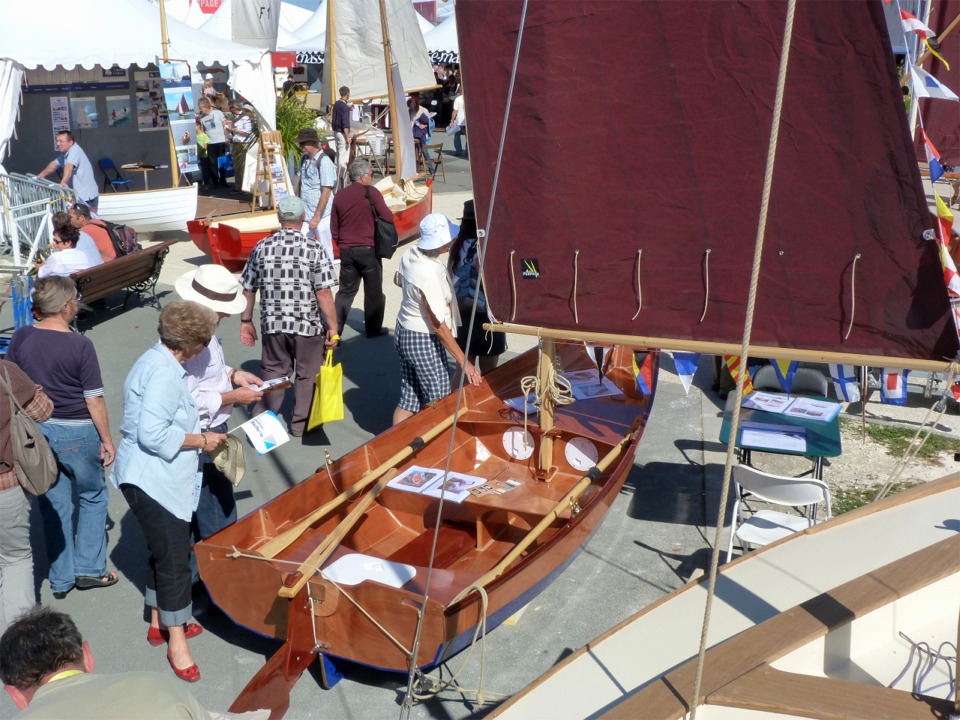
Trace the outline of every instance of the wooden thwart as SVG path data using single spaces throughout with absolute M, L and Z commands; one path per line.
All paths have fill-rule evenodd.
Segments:
M 420 436 L 421 443 L 412 443 L 395 454 L 379 466 L 367 474 L 359 481 L 325 504 L 288 530 L 269 540 L 255 550 L 266 559 L 275 557 L 295 541 L 312 525 L 355 497 L 384 474 L 394 468 L 449 428 L 468 408 L 462 407 L 458 412 L 451 415 Z

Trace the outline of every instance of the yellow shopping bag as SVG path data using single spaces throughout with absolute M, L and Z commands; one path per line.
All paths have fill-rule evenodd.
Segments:
M 321 366 L 316 378 L 316 382 L 311 409 L 306 428 L 310 430 L 326 422 L 331 422 L 344 419 L 342 385 L 342 367 L 340 363 L 333 364 L 333 349 L 327 351 L 325 363 Z

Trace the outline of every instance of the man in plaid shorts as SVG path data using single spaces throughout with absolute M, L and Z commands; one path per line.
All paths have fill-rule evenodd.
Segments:
M 317 240 L 305 237 L 301 232 L 305 211 L 304 204 L 299 197 L 289 196 L 277 202 L 280 230 L 258 242 L 252 251 L 241 276 L 246 308 L 241 314 L 240 340 L 243 344 L 251 347 L 257 342 L 257 332 L 253 322 L 254 299 L 259 290 L 262 340 L 261 375 L 264 380 L 287 376 L 294 378 L 295 402 L 289 426 L 290 434 L 299 438 L 305 432 L 316 376 L 327 348 L 336 346 L 340 339 L 333 296 L 331 289 L 336 283 L 331 259 Z M 283 393 L 273 392 L 264 395 L 254 412 L 269 410 L 278 412 L 283 400 Z

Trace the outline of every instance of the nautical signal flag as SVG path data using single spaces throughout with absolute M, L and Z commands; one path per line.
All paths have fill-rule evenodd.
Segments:
M 902 9 L 900 11 L 902 25 L 905 33 L 915 32 L 921 38 L 925 40 L 937 35 L 930 28 L 912 14 Z
M 243 430 L 259 455 L 265 454 L 288 442 L 290 438 L 277 415 L 271 411 L 266 411 L 254 417 L 245 423 L 230 431 Z
M 723 358 L 734 381 L 737 382 L 741 367 L 741 360 L 740 356 L 730 355 L 724 355 Z M 746 396 L 754 393 L 754 390 L 749 372 L 747 372 L 744 380 L 743 389 L 743 395 Z
M 924 148 L 929 168 L 931 183 L 935 183 L 944 174 L 944 170 L 940 161 L 940 154 L 931 141 L 923 128 L 920 128 L 924 142 Z
M 949 246 L 954 217 L 948 205 L 936 192 L 935 194 L 937 210 L 940 253 L 944 274 L 944 281 L 950 295 L 955 298 L 960 296 L 960 276 L 950 252 Z
M 884 404 L 905 405 L 907 400 L 907 384 L 908 370 L 904 369 L 899 369 L 883 368 L 881 372 L 881 402 Z
M 860 400 L 860 389 L 853 365 L 829 364 L 829 371 L 838 400 L 845 402 L 856 402 Z
M 644 351 L 635 351 L 633 354 L 633 369 L 636 380 L 636 388 L 637 392 L 647 395 L 652 395 L 653 381 L 653 357 L 651 353 Z
M 694 376 L 698 367 L 699 357 L 699 353 L 694 353 L 674 351 L 672 354 L 674 366 L 686 394 L 688 394 Z
M 956 94 L 934 77 L 915 64 L 911 69 L 910 81 L 912 90 L 914 97 L 922 98 L 923 97 L 956 101 L 960 100 Z
M 772 360 L 771 361 L 778 379 L 785 392 L 790 395 L 792 387 L 792 382 L 800 361 L 780 360 Z

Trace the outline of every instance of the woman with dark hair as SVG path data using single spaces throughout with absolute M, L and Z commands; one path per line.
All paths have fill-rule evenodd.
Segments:
M 448 267 L 451 274 L 459 308 L 463 321 L 457 332 L 457 344 L 467 355 L 471 363 L 476 362 L 482 375 L 497 367 L 498 358 L 506 349 L 506 333 L 485 330 L 482 325 L 489 321 L 484 293 L 479 272 L 479 259 L 476 219 L 473 199 L 464 203 L 463 215 L 458 235 L 451 246 Z M 467 337 L 471 326 L 469 321 L 476 296 L 476 314 L 473 320 L 469 349 L 467 345 Z
M 32 296 L 35 323 L 15 330 L 6 358 L 16 364 L 44 389 L 54 405 L 52 417 L 39 425 L 56 457 L 60 471 L 58 480 L 38 501 L 46 539 L 50 585 L 55 597 L 62 598 L 75 587 L 82 589 L 108 587 L 118 582 L 118 574 L 106 568 L 106 520 L 109 499 L 103 469 L 113 463 L 115 452 L 111 436 L 98 358 L 92 341 L 70 329 L 70 323 L 77 314 L 77 291 L 74 282 L 68 277 L 53 276 L 37 280 Z
M 200 672 L 191 655 L 187 640 L 203 631 L 198 624 L 188 623 L 192 615 L 190 554 L 191 522 L 200 495 L 199 450 L 212 451 L 227 438 L 223 433 L 201 432 L 199 414 L 190 392 L 183 363 L 199 355 L 206 348 L 217 327 L 217 313 L 192 301 L 169 302 L 160 313 L 159 331 L 160 341 L 137 360 L 124 383 L 124 413 L 121 428 L 122 438 L 112 482 L 121 490 L 143 531 L 150 553 L 145 599 L 151 617 L 146 640 L 152 645 L 168 644 L 167 658 L 176 676 L 191 683 L 200 679 Z
M 80 237 L 80 230 L 70 225 L 68 216 L 64 212 L 65 220 L 55 225 L 53 242 L 55 251 L 46 260 L 39 264 L 37 274 L 39 278 L 45 278 L 49 276 L 68 276 L 72 273 L 93 267 L 103 263 L 94 245 L 94 256 L 83 249 L 77 247 Z

